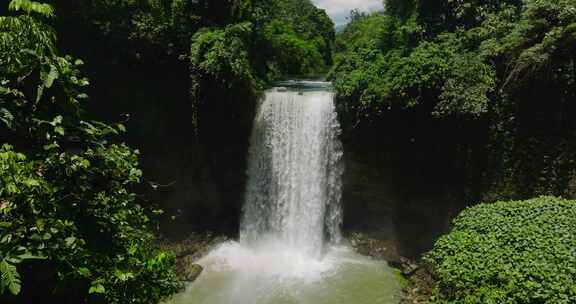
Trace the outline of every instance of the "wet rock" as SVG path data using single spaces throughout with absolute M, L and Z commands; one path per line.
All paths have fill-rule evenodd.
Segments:
M 403 257 L 400 257 L 400 266 L 399 268 L 405 276 L 410 276 L 416 272 L 420 267 L 418 264 L 410 260 Z
M 396 268 L 401 268 L 394 266 L 396 264 L 401 264 L 401 257 L 398 255 L 394 241 L 388 240 L 384 240 L 370 237 L 367 235 L 360 233 L 352 233 L 348 238 L 351 244 L 355 251 L 363 255 L 387 261 L 390 265 Z
M 215 235 L 211 233 L 207 233 L 203 234 L 191 234 L 187 239 L 179 241 L 172 241 L 165 239 L 160 241 L 159 246 L 162 250 L 173 252 L 176 257 L 176 272 L 179 278 L 184 281 L 193 281 L 199 276 L 202 271 L 202 267 L 196 263 L 201 257 L 205 255 L 216 246 L 229 240 L 227 237 Z
M 187 266 L 186 272 L 184 277 L 186 281 L 191 282 L 195 281 L 200 275 L 202 273 L 203 269 L 203 267 L 197 264 L 193 264 L 188 267 Z
M 402 270 L 403 274 L 407 279 L 409 284 L 404 289 L 404 298 L 401 302 L 401 304 L 420 304 L 429 303 L 432 298 L 435 283 L 430 268 L 424 264 L 419 265 L 413 261 L 409 261 L 403 266 L 407 269 Z M 411 273 L 407 275 L 403 272 L 408 272 Z
M 186 239 L 178 241 L 172 241 L 165 239 L 159 243 L 160 248 L 166 251 L 170 251 L 174 253 L 178 260 L 187 258 L 188 256 L 192 256 L 192 259 L 196 260 L 202 257 L 219 244 L 229 241 L 229 237 L 216 235 L 209 232 L 202 234 L 192 234 Z

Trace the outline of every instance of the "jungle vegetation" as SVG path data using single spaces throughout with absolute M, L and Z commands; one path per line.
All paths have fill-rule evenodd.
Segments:
M 502 201 L 491 204 L 481 204 L 463 211 L 454 221 L 452 231 L 438 240 L 433 249 L 425 258 L 433 267 L 438 278 L 433 297 L 433 303 L 572 303 L 576 297 L 576 288 L 574 284 L 576 259 L 574 254 L 576 239 L 576 202 L 552 197 L 540 197 L 523 201 Z
M 96 119 L 85 109 L 89 91 L 97 90 L 83 72 L 85 64 L 81 58 L 65 54 L 69 50 L 78 50 L 81 54 L 94 47 L 93 40 L 106 41 L 106 46 L 114 46 L 114 56 L 104 59 L 112 62 L 119 60 L 137 63 L 155 61 L 176 63 L 190 68 L 192 95 L 202 94 L 205 83 L 216 81 L 230 88 L 241 86 L 254 91 L 282 75 L 323 73 L 332 64 L 333 24 L 326 14 L 306 0 L 282 1 L 275 0 L 199 1 L 126 0 L 122 1 L 46 1 L 12 0 L 2 4 L 0 20 L 0 212 L 0 302 L 5 303 L 57 302 L 65 303 L 157 303 L 180 290 L 183 286 L 175 271 L 175 256 L 158 248 L 155 238 L 156 217 L 163 212 L 153 204 L 144 200 L 136 189 L 143 187 L 142 172 L 139 166 L 139 152 L 123 143 L 123 135 L 127 131 L 124 123 L 107 123 Z M 63 44 L 60 35 L 68 38 Z
M 139 183 L 142 173 L 138 166 L 138 151 L 123 144 L 118 137 L 127 129 L 121 124 L 107 124 L 85 118 L 82 104 L 88 97 L 84 90 L 91 83 L 81 72 L 83 60 L 59 53 L 57 46 L 57 35 L 49 22 L 56 15 L 51 5 L 24 0 L 16 0 L 9 3 L 10 15 L 0 17 L 0 66 L 0 117 L 3 146 L 0 150 L 0 294 L 3 302 L 29 303 L 50 299 L 61 302 L 128 303 L 145 303 L 156 302 L 180 289 L 181 285 L 173 269 L 175 259 L 173 254 L 155 249 L 151 227 L 151 218 L 157 210 L 141 206 L 133 189 Z
M 432 138 L 441 154 L 462 169 L 469 201 L 485 202 L 500 201 L 468 209 L 455 219 L 452 232 L 441 238 L 424 260 L 432 266 L 437 280 L 433 299 L 440 303 L 569 303 L 575 296 L 574 248 L 565 244 L 574 244 L 574 201 L 555 197 L 576 197 L 576 4 L 575 0 L 384 0 L 385 11 L 370 14 L 352 11 L 347 25 L 336 35 L 331 19 L 308 0 L 44 0 L 10 0 L 0 4 L 0 303 L 56 302 L 61 303 L 157 303 L 183 288 L 176 274 L 174 255 L 156 246 L 157 218 L 164 212 L 141 195 L 158 186 L 144 181 L 139 152 L 123 142 L 128 131 L 124 121 L 112 122 L 97 118 L 86 105 L 103 101 L 90 99 L 89 93 L 107 90 L 90 83 L 99 76 L 93 67 L 101 65 L 126 70 L 141 66 L 151 70 L 146 76 L 172 79 L 184 74 L 194 128 L 234 134 L 237 120 L 250 120 L 257 94 L 275 80 L 293 76 L 308 77 L 327 74 L 336 91 L 338 110 L 347 139 L 369 136 L 371 141 L 386 142 L 382 135 L 396 133 L 406 142 L 436 127 L 445 131 L 441 137 Z M 457 206 L 462 210 L 469 202 Z
M 435 280 L 433 293 L 428 298 L 433 303 L 572 303 L 576 297 L 574 260 L 574 214 L 575 202 L 550 196 L 536 197 L 546 195 L 574 198 L 576 147 L 575 107 L 576 93 L 576 2 L 572 0 L 526 0 L 486 1 L 466 0 L 408 1 L 386 0 L 384 12 L 369 14 L 352 11 L 349 24 L 336 37 L 335 64 L 330 73 L 337 92 L 339 112 L 350 137 L 377 130 L 369 135 L 399 133 L 415 138 L 424 138 L 461 171 L 460 178 L 468 191 L 468 201 L 484 202 L 462 212 L 453 222 L 449 233 L 439 239 L 424 260 Z M 440 138 L 429 129 L 444 130 Z
M 460 146 L 469 159 L 462 161 L 467 170 L 478 171 L 471 163 L 481 163 L 481 177 L 472 180 L 482 186 L 479 191 L 488 201 L 500 198 L 526 198 L 544 194 L 567 195 L 575 172 L 574 161 L 575 154 L 574 139 L 576 128 L 574 117 L 576 110 L 572 101 L 576 98 L 576 3 L 571 0 L 535 0 L 477 1 L 469 0 L 407 1 L 385 0 L 385 12 L 370 14 L 352 12 L 349 25 L 339 34 L 336 41 L 335 64 L 330 74 L 338 94 L 340 111 L 347 127 L 359 130 L 372 128 L 379 122 L 401 112 L 432 117 L 438 122 L 453 126 L 454 134 L 446 134 L 443 145 Z M 467 135 L 478 138 L 462 143 L 458 139 Z

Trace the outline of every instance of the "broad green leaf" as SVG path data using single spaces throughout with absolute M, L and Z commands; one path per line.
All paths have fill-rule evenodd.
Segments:
M 65 135 L 65 131 L 64 127 L 60 126 L 56 126 L 54 129 L 55 132 L 63 136 Z
M 89 294 L 102 294 L 106 292 L 105 288 L 102 284 L 98 283 L 96 284 L 91 286 L 89 290 Z
M 51 88 L 54 82 L 59 76 L 58 70 L 55 66 L 51 64 L 48 71 L 43 71 L 41 74 L 42 83 L 45 88 Z
M 29 253 L 25 253 L 17 256 L 20 260 L 31 260 L 29 259 L 41 260 L 48 259 L 44 256 L 34 255 Z
M 81 267 L 77 269 L 77 272 L 83 277 L 88 278 L 92 275 L 90 270 L 88 268 L 84 267 Z
M 72 236 L 71 237 L 67 237 L 65 240 L 66 245 L 69 246 L 70 246 L 76 242 L 76 238 Z

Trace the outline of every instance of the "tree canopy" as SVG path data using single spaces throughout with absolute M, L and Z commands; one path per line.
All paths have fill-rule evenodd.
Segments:
M 376 110 L 392 107 L 412 107 L 424 102 L 434 104 L 434 114 L 439 116 L 455 114 L 478 116 L 495 111 L 499 100 L 514 102 L 508 97 L 533 81 L 551 79 L 563 83 L 569 98 L 574 92 L 573 81 L 574 28 L 575 17 L 573 1 L 526 1 L 438 1 L 426 2 L 386 1 L 386 13 L 352 17 L 350 25 L 339 35 L 337 48 L 338 58 L 332 76 L 335 80 L 337 89 L 343 98 L 359 99 L 361 104 L 370 104 Z

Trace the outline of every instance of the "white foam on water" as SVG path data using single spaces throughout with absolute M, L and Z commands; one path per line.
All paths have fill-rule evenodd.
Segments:
M 254 247 L 246 247 L 237 242 L 231 242 L 220 245 L 207 256 L 198 263 L 213 270 L 220 271 L 231 271 L 246 277 L 259 277 L 277 280 L 286 280 L 297 279 L 305 281 L 312 281 L 321 279 L 322 275 L 334 269 L 336 261 L 331 256 L 326 256 L 322 259 L 318 259 L 306 255 L 301 252 L 276 241 L 266 241 Z
M 198 262 L 205 268 L 198 280 L 190 284 L 184 293 L 178 295 L 169 303 L 174 304 L 398 304 L 400 294 L 398 285 L 392 272 L 384 262 L 374 260 L 357 254 L 345 246 L 328 247 L 323 258 L 319 259 L 296 252 L 282 244 L 267 243 L 258 248 L 247 247 L 237 242 L 229 242 L 220 245 Z

